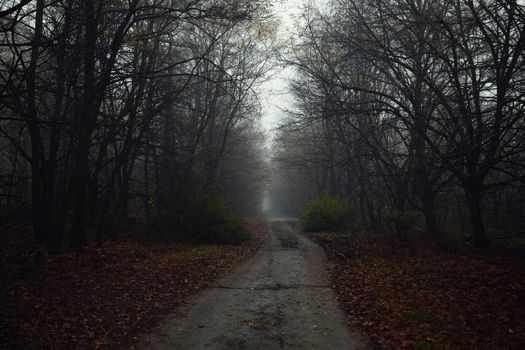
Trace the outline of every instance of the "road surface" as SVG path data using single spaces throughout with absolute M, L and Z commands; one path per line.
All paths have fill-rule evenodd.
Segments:
M 229 276 L 217 282 L 208 289 L 196 295 L 184 306 L 177 309 L 176 316 L 168 317 L 161 321 L 145 339 L 139 348 L 144 349 L 230 349 L 234 350 L 315 349 L 335 350 L 340 349 L 365 349 L 356 333 L 350 330 L 345 323 L 343 312 L 339 309 L 329 285 L 328 275 L 326 271 L 326 258 L 321 248 L 310 240 L 296 233 L 292 221 L 273 219 L 268 222 L 269 239 L 256 255 Z

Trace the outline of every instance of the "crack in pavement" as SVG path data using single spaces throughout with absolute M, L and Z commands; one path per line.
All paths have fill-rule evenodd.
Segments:
M 279 284 L 275 285 L 256 287 L 239 287 L 219 285 L 213 285 L 208 288 L 220 289 L 243 290 L 256 290 L 260 291 L 269 290 L 280 290 L 299 289 L 303 289 L 326 288 L 330 288 L 330 285 L 310 285 L 306 284 L 288 285 L 282 285 Z

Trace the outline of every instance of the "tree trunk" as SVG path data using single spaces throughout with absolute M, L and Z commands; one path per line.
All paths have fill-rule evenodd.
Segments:
M 42 139 L 39 128 L 36 85 L 36 72 L 42 38 L 44 8 L 45 4 L 45 0 L 38 0 L 36 4 L 35 23 L 35 31 L 31 51 L 30 63 L 26 73 L 27 95 L 28 102 L 27 109 L 29 115 L 32 119 L 28 121 L 27 126 L 29 131 L 31 143 L 31 164 L 32 218 L 34 230 L 37 241 L 46 241 L 49 236 L 49 219 L 46 215 L 44 199 L 45 185 L 44 176 L 45 158 Z
M 146 144 L 144 147 L 144 166 L 143 170 L 144 176 L 144 212 L 146 224 L 150 222 L 151 213 L 150 202 L 150 189 L 149 191 L 150 186 L 149 163 L 149 146 Z M 148 139 L 147 137 L 146 135 L 146 139 Z
M 43 191 L 41 170 L 39 165 L 32 161 L 31 168 L 32 171 L 31 176 L 31 192 L 32 200 L 31 204 L 32 216 L 32 220 L 35 237 L 38 242 L 44 242 L 48 239 L 49 235 L 49 230 L 47 224 L 46 226 L 45 214 L 43 209 L 42 192 Z M 36 155 L 31 156 L 36 158 Z
M 474 184 L 469 184 L 465 189 L 466 196 L 467 202 L 469 209 L 471 222 L 472 238 L 473 242 L 476 247 L 487 247 L 490 245 L 490 241 L 486 233 L 483 221 L 481 201 L 482 195 L 482 189 L 480 185 Z
M 437 246 L 441 246 L 441 235 L 437 221 L 436 217 L 435 202 L 435 197 L 434 193 L 431 189 L 429 190 L 425 190 L 422 198 L 424 215 L 425 219 L 425 226 L 427 234 L 433 239 Z
M 73 188 L 74 194 L 73 209 L 74 207 L 71 235 L 71 244 L 74 249 L 81 249 L 86 245 L 87 239 L 87 207 L 86 203 L 87 199 L 88 170 L 88 159 L 90 134 L 88 134 L 86 130 L 81 131 L 81 136 L 79 142 L 75 168 L 73 174 Z
M 95 15 L 95 8 L 93 0 L 84 0 L 85 33 L 84 52 L 84 85 L 82 110 L 79 122 L 79 141 L 75 160 L 76 162 L 73 173 L 73 190 L 75 194 L 73 204 L 74 209 L 71 234 L 71 243 L 73 248 L 80 249 L 86 245 L 87 239 L 87 190 L 89 178 L 89 150 L 93 124 L 96 120 L 95 99 L 95 60 L 97 27 Z

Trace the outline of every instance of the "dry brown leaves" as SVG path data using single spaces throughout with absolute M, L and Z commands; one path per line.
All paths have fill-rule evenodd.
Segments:
M 131 242 L 110 242 L 99 248 L 90 248 L 79 253 L 69 252 L 56 256 L 48 256 L 43 249 L 9 250 L 2 252 L 0 270 L 0 317 L 0 348 L 27 349 L 43 348 L 58 349 L 84 348 L 89 349 L 129 348 L 139 331 L 151 325 L 156 316 L 169 311 L 186 296 L 193 294 L 253 253 L 260 245 L 262 235 L 243 246 L 202 246 L 174 245 L 165 247 L 144 245 Z
M 523 257 L 507 256 L 503 253 L 494 254 L 485 250 L 477 251 L 468 249 L 445 253 L 432 250 L 402 252 L 386 249 L 377 242 L 382 238 L 366 232 L 353 232 L 339 237 L 328 234 L 317 234 L 316 238 L 322 241 L 333 261 L 332 277 L 338 299 L 347 313 L 352 324 L 362 330 L 372 347 L 387 349 L 523 349 L 525 345 L 525 271 Z

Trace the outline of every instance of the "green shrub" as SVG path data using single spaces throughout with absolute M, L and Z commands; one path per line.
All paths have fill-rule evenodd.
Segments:
M 225 244 L 237 245 L 250 239 L 250 235 L 245 222 L 242 217 L 234 215 L 230 210 L 227 205 L 219 196 L 212 194 L 199 193 L 191 195 L 184 201 L 176 203 L 170 203 L 156 206 L 156 210 L 148 230 L 152 235 L 166 241 L 172 241 L 202 243 Z
M 328 194 L 324 193 L 318 198 L 310 200 L 306 203 L 301 213 L 300 218 L 302 224 L 305 230 L 310 231 L 328 231 L 344 229 L 349 225 L 350 221 L 349 215 L 350 213 L 350 207 L 348 202 L 336 197 L 329 196 Z
M 195 194 L 189 198 L 188 205 L 182 212 L 178 224 L 180 232 L 190 241 L 205 243 L 230 244 L 237 245 L 250 239 L 246 224 L 242 218 L 231 213 L 226 203 L 220 197 L 210 194 Z

